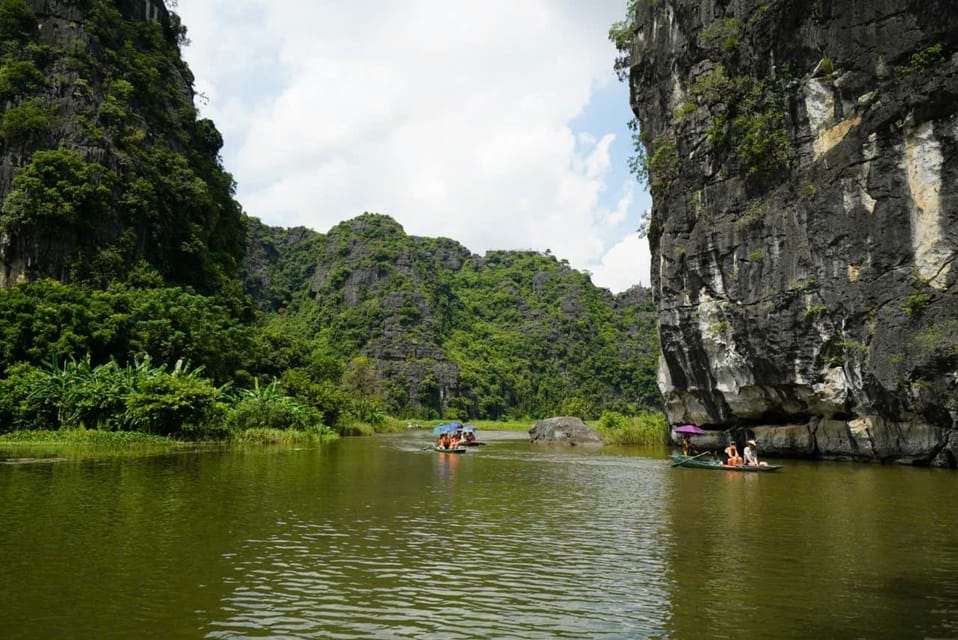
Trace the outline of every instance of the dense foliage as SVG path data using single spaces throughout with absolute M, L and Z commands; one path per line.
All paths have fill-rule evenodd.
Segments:
M 166 280 L 213 293 L 231 285 L 245 247 L 243 217 L 235 199 L 233 178 L 223 170 L 218 154 L 223 140 L 210 121 L 198 119 L 193 102 L 192 75 L 180 56 L 178 47 L 185 33 L 176 16 L 164 10 L 159 20 L 145 19 L 142 1 L 85 1 L 78 30 L 38 28 L 42 20 L 25 0 L 0 0 L 0 95 L 6 103 L 0 123 L 0 153 L 14 174 L 0 177 L 0 223 L 6 260 L 27 277 L 46 276 L 101 285 L 120 279 L 138 261 L 145 258 Z
M 561 413 L 596 418 L 609 410 L 631 415 L 658 403 L 654 367 L 658 351 L 650 294 L 641 288 L 615 297 L 548 253 L 496 251 L 479 258 L 451 239 L 410 237 L 389 217 L 366 213 L 323 234 L 305 229 L 277 229 L 246 218 L 233 198 L 234 184 L 218 158 L 223 139 L 210 121 L 197 119 L 190 72 L 178 53 L 186 34 L 175 14 L 131 0 L 87 0 L 70 9 L 81 17 L 73 30 L 41 29 L 50 5 L 22 0 L 0 0 L 0 154 L 11 171 L 0 172 L 0 309 L 0 432 L 22 429 L 96 429 L 120 434 L 135 431 L 191 438 L 241 437 L 250 441 L 291 437 L 276 434 L 361 433 L 386 423 L 388 418 L 533 419 Z
M 278 256 L 274 264 L 257 263 L 258 285 L 268 281 L 275 285 L 252 291 L 263 305 L 282 304 L 273 326 L 282 333 L 312 340 L 316 350 L 339 362 L 367 355 L 380 382 L 366 385 L 364 396 L 379 399 L 390 414 L 401 416 L 499 419 L 518 416 L 541 417 L 563 413 L 595 418 L 607 409 L 632 414 L 659 403 L 655 377 L 657 350 L 653 304 L 648 290 L 636 289 L 616 297 L 594 286 L 587 277 L 553 256 L 534 252 L 493 251 L 480 258 L 449 239 L 409 237 L 391 217 L 365 214 L 335 227 L 327 236 L 295 234 L 299 242 L 278 239 L 275 230 L 260 229 L 252 243 L 265 249 L 283 241 L 287 251 L 261 252 Z

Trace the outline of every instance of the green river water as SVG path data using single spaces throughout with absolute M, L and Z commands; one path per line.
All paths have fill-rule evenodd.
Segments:
M 958 475 L 950 471 L 842 463 L 783 462 L 787 467 L 774 474 L 742 474 L 671 467 L 664 450 L 533 447 L 520 433 L 480 433 L 488 444 L 458 456 L 421 450 L 433 436 L 416 431 L 400 435 L 350 439 L 315 448 L 239 448 L 122 456 L 61 452 L 57 460 L 5 461 L 0 468 L 0 638 L 745 638 L 958 638 Z M 40 454 L 19 448 L 1 453 L 21 458 Z

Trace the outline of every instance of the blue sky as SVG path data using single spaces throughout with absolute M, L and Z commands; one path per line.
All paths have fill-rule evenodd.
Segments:
M 635 234 L 641 214 L 650 207 L 648 195 L 628 172 L 627 161 L 632 152 L 627 87 L 616 79 L 612 68 L 615 52 L 606 37 L 609 25 L 623 16 L 625 0 L 357 0 L 353 2 L 274 3 L 267 0 L 181 0 L 178 9 L 193 42 L 183 52 L 195 75 L 202 113 L 214 120 L 224 137 L 223 162 L 239 183 L 237 197 L 248 213 L 276 226 L 303 225 L 322 232 L 365 211 L 389 214 L 412 235 L 450 237 L 479 255 L 490 249 L 548 250 L 577 269 L 590 271 L 594 283 L 617 292 L 648 280 L 648 245 Z

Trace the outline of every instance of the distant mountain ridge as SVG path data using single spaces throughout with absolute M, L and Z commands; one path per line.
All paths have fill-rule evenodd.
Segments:
M 591 417 L 611 408 L 628 414 L 659 403 L 655 377 L 658 346 L 649 290 L 638 288 L 616 297 L 553 256 L 527 251 L 493 251 L 478 257 L 453 239 L 412 237 L 387 215 L 363 214 L 322 234 L 304 228 L 274 229 L 244 215 L 219 154 L 223 141 L 214 124 L 196 112 L 192 74 L 180 54 L 186 31 L 176 14 L 161 0 L 0 0 L 0 314 L 5 328 L 0 353 L 0 383 L 15 386 L 29 377 L 20 368 L 88 358 L 91 369 L 114 362 L 123 367 L 147 360 L 172 368 L 187 359 L 219 385 L 258 389 L 272 381 L 316 410 L 331 424 L 380 421 L 384 411 L 399 416 L 486 418 L 571 414 Z M 22 405 L 7 404 L 7 417 L 25 415 Z
M 649 290 L 638 286 L 617 296 L 592 284 L 588 277 L 552 256 L 530 251 L 491 251 L 479 257 L 452 239 L 409 236 L 397 222 L 385 215 L 367 213 L 333 227 L 326 235 L 301 228 L 280 229 L 249 221 L 249 248 L 242 271 L 245 290 L 263 311 L 281 313 L 289 330 L 320 338 L 337 358 L 369 357 L 386 383 L 387 404 L 398 412 L 421 409 L 443 415 L 451 408 L 469 416 L 496 418 L 508 413 L 539 415 L 558 413 L 564 404 L 576 399 L 586 405 L 630 411 L 659 403 L 655 377 L 657 346 L 653 306 Z

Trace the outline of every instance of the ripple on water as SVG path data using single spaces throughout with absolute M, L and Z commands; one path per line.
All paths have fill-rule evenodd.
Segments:
M 570 465 L 559 455 L 530 475 L 519 475 L 504 481 L 477 477 L 466 495 L 429 485 L 387 517 L 352 519 L 341 513 L 319 511 L 320 518 L 309 519 L 294 513 L 282 514 L 275 535 L 247 542 L 244 552 L 234 559 L 233 589 L 223 606 L 223 616 L 210 624 L 208 637 L 243 637 L 267 630 L 271 637 L 362 638 L 576 638 L 621 637 L 637 631 L 649 636 L 660 624 L 667 597 L 661 541 L 662 528 L 654 516 L 662 491 L 654 482 L 636 487 L 636 465 L 620 461 L 591 460 Z M 623 487 L 641 500 L 623 500 Z M 553 483 L 562 483 L 562 492 L 548 490 Z M 606 494 L 615 486 L 618 498 Z M 496 464 L 493 455 L 482 463 Z

